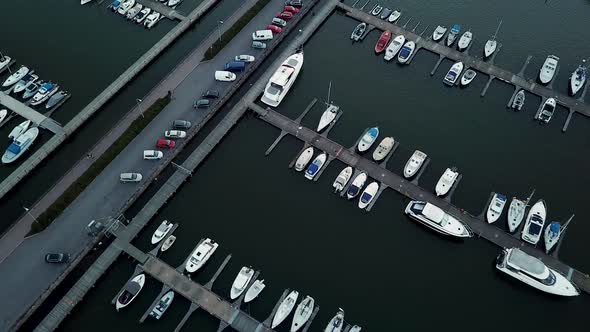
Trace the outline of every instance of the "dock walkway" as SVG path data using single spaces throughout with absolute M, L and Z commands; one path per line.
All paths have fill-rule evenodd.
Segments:
M 186 17 L 175 9 L 168 6 L 163 3 L 159 2 L 156 0 L 137 0 L 137 2 L 154 10 L 160 13 L 169 19 L 182 21 L 186 19 Z
M 0 104 L 9 110 L 16 113 L 26 119 L 29 120 L 36 125 L 40 127 L 48 130 L 56 134 L 63 134 L 64 130 L 62 126 L 56 121 L 40 113 L 35 110 L 3 92 L 0 91 Z

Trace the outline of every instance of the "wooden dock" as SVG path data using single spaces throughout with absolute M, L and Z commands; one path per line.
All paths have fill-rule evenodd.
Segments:
M 11 111 L 19 115 L 28 120 L 31 120 L 31 122 L 40 127 L 48 130 L 56 134 L 62 134 L 64 131 L 63 127 L 56 121 L 38 112 L 14 98 L 5 93 L 0 91 L 0 104 L 2 105 Z

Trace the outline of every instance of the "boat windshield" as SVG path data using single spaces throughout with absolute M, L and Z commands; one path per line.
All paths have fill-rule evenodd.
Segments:
M 542 230 L 542 226 L 538 224 L 534 223 L 531 223 L 529 227 L 528 233 L 532 235 L 536 235 L 540 234 L 541 230 Z

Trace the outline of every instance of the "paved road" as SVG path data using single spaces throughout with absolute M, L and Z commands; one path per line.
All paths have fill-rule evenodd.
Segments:
M 199 54 L 193 53 L 188 61 L 183 64 L 188 70 L 179 70 L 175 77 L 166 82 L 164 91 L 173 90 L 173 100 L 123 152 L 117 157 L 58 219 L 45 231 L 22 242 L 0 265 L 0 273 L 3 281 L 0 285 L 0 296 L 11 299 L 0 303 L 0 331 L 8 330 L 15 322 L 60 275 L 67 267 L 62 265 L 50 265 L 43 262 L 44 253 L 51 251 L 62 251 L 71 253 L 75 256 L 80 253 L 91 240 L 86 234 L 85 227 L 90 220 L 107 216 L 113 214 L 136 189 L 137 184 L 121 184 L 118 180 L 119 174 L 124 171 L 140 172 L 145 175 L 156 170 L 158 162 L 142 160 L 142 150 L 153 148 L 156 141 L 175 119 L 184 119 L 196 123 L 205 118 L 208 114 L 203 111 L 196 111 L 191 107 L 195 97 L 208 89 L 217 89 L 223 92 L 230 84 L 213 81 L 213 72 L 219 69 L 236 54 L 250 54 L 255 55 L 259 52 L 250 48 L 251 32 L 267 25 L 271 18 L 284 4 L 280 1 L 273 1 L 238 34 L 231 43 L 212 60 L 198 65 L 204 51 Z M 156 98 L 162 96 L 162 91 L 154 90 Z M 169 89 L 175 82 L 180 82 L 176 88 Z M 143 101 L 147 104 L 148 96 Z M 191 71 L 190 66 L 197 67 Z

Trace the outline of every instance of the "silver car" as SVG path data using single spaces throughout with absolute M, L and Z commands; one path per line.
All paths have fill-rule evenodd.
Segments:
M 137 182 L 141 181 L 142 179 L 142 175 L 139 173 L 134 173 L 128 172 L 130 173 L 121 173 L 120 176 L 120 181 L 124 183 Z

